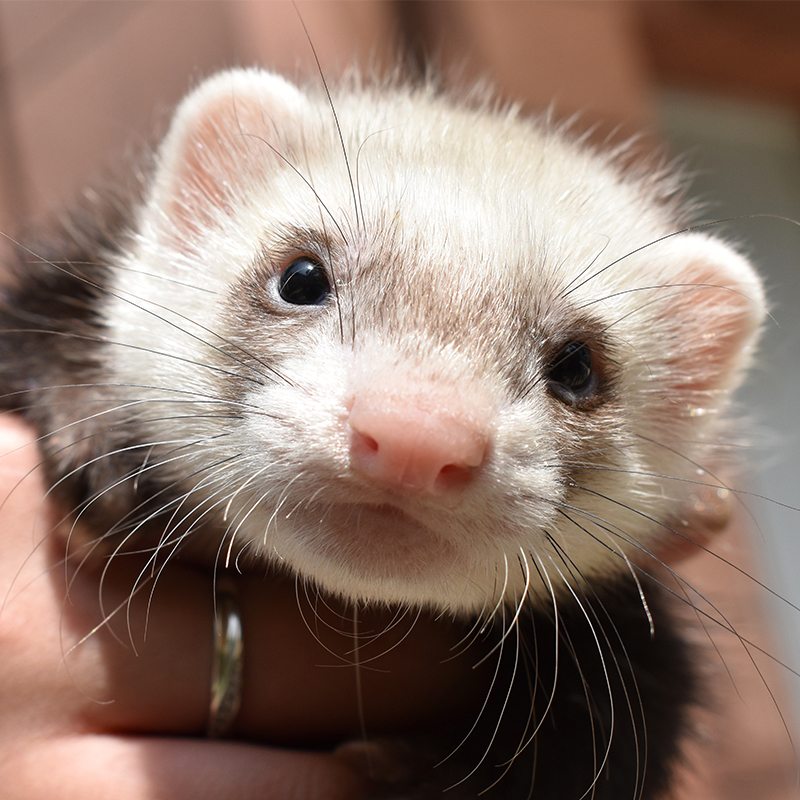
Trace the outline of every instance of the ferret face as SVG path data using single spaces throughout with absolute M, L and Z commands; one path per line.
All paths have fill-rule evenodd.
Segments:
M 190 494 L 182 521 L 199 536 L 212 521 L 221 553 L 239 553 L 280 563 L 329 590 L 355 599 L 408 603 L 475 614 L 557 592 L 588 577 L 621 571 L 679 518 L 699 468 L 713 458 L 727 396 L 737 383 L 761 318 L 763 299 L 758 281 L 746 261 L 721 243 L 697 234 L 678 233 L 664 182 L 622 177 L 612 163 L 510 114 L 458 108 L 425 92 L 346 93 L 334 97 L 343 143 L 325 98 L 308 97 L 275 76 L 252 71 L 225 73 L 204 84 L 184 102 L 162 147 L 151 195 L 140 214 L 137 243 L 116 275 L 104 316 L 110 330 L 106 358 L 115 379 L 130 395 L 134 426 L 151 448 L 150 462 Z

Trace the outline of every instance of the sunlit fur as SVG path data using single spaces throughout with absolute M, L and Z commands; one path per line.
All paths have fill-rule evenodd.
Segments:
M 178 544 L 199 548 L 216 568 L 236 561 L 287 569 L 305 586 L 357 601 L 426 609 L 476 621 L 471 646 L 489 629 L 497 634 L 483 658 L 496 659 L 498 675 L 480 724 L 510 730 L 499 756 L 485 740 L 444 782 L 458 784 L 485 762 L 514 797 L 538 797 L 622 797 L 649 797 L 663 789 L 692 691 L 687 657 L 651 582 L 637 564 L 674 527 L 692 536 L 690 498 L 699 485 L 717 486 L 716 467 L 728 457 L 728 406 L 752 351 L 765 308 L 761 283 L 745 259 L 727 244 L 687 225 L 678 204 L 679 184 L 663 172 L 621 168 L 618 156 L 598 154 L 566 133 L 485 101 L 456 102 L 430 86 L 360 86 L 356 80 L 332 90 L 298 89 L 269 72 L 225 72 L 204 83 L 180 105 L 132 219 L 96 245 L 85 264 L 35 249 L 24 250 L 21 261 L 41 262 L 4 309 L 2 376 L 7 405 L 22 408 L 39 426 L 52 480 L 71 497 L 82 519 L 107 521 L 78 556 L 90 558 L 144 540 L 166 559 Z M 488 433 L 488 454 L 457 501 L 377 487 L 353 469 L 348 415 L 356 396 L 391 397 L 407 392 Z M 545 770 L 546 755 L 511 782 L 502 776 L 516 756 L 570 749 L 574 731 L 544 731 L 572 703 L 568 680 L 587 703 L 579 711 L 589 754 L 573 776 Z M 590 348 L 599 384 L 589 397 L 570 403 L 551 389 L 547 373 L 563 346 L 574 340 Z M 328 271 L 334 291 L 323 306 L 291 306 L 277 294 L 279 275 L 298 256 L 311 257 Z M 53 298 L 74 291 L 82 298 L 41 314 L 33 299 L 47 275 Z M 640 674 L 683 684 L 681 701 L 639 687 Z M 35 376 L 24 376 L 12 359 L 51 347 Z M 645 723 L 669 714 L 662 744 Z
M 685 500 L 699 464 L 714 463 L 714 444 L 727 436 L 723 414 L 764 312 L 760 283 L 745 260 L 730 248 L 700 233 L 674 234 L 677 224 L 670 181 L 622 176 L 611 162 L 509 111 L 469 110 L 435 96 L 432 90 L 345 91 L 333 97 L 349 161 L 344 159 L 327 98 L 321 92 L 303 94 L 272 74 L 252 71 L 220 74 L 184 101 L 159 155 L 153 191 L 139 214 L 138 236 L 113 277 L 112 296 L 103 308 L 111 343 L 105 350 L 110 375 L 132 402 L 145 441 L 157 443 L 148 461 L 168 460 L 179 446 L 173 475 L 235 544 L 282 562 L 337 594 L 474 612 L 524 595 L 524 570 L 505 567 L 521 558 L 552 560 L 562 547 L 584 576 L 624 570 L 626 557 L 652 541 Z M 348 469 L 347 407 L 355 393 L 410 385 L 460 397 L 463 410 L 491 416 L 492 453 L 461 506 L 453 510 L 421 497 L 396 500 L 426 531 L 407 551 L 391 550 L 371 531 L 358 531 L 360 506 L 387 500 Z M 611 385 L 605 398 L 590 410 L 568 408 L 549 395 L 543 376 L 548 344 L 583 331 L 600 332 Z M 289 308 L 278 316 L 248 317 L 243 306 L 262 295 L 275 304 L 277 275 L 295 254 L 313 254 L 333 273 L 337 296 L 326 309 Z M 325 525 L 332 516 L 350 530 L 342 540 Z M 242 376 L 235 393 L 227 385 L 230 371 Z M 221 428 L 216 414 L 231 414 Z

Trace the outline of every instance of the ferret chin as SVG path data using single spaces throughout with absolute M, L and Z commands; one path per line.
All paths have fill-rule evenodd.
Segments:
M 48 473 L 57 491 L 93 528 L 95 554 L 148 541 L 169 551 L 178 540 L 207 548 L 210 567 L 233 559 L 276 566 L 353 601 L 417 606 L 479 620 L 501 640 L 513 634 L 527 669 L 509 669 L 505 689 L 519 704 L 501 712 L 503 732 L 486 763 L 515 763 L 496 796 L 550 798 L 657 798 L 666 787 L 698 681 L 651 565 L 668 536 L 694 537 L 691 496 L 728 454 L 720 443 L 731 439 L 727 410 L 755 345 L 765 306 L 761 283 L 746 259 L 720 240 L 687 229 L 678 181 L 661 171 L 632 170 L 514 109 L 460 102 L 429 87 L 342 85 L 331 92 L 338 123 L 325 94 L 255 69 L 212 76 L 182 102 L 129 216 L 83 208 L 62 231 L 24 249 L 0 321 L 0 384 L 7 404 L 39 425 Z

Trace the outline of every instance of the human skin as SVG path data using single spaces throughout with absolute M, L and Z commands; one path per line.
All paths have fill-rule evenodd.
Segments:
M 308 599 L 297 600 L 294 582 L 250 574 L 238 579 L 246 648 L 242 710 L 227 741 L 204 739 L 208 715 L 213 613 L 211 571 L 174 562 L 155 585 L 145 579 L 130 605 L 128 599 L 145 560 L 134 557 L 116 559 L 105 576 L 98 563 L 63 560 L 72 525 L 45 495 L 32 432 L 22 423 L 7 416 L 0 421 L 0 551 L 0 780 L 5 799 L 134 800 L 226 798 L 356 800 L 371 786 L 362 769 L 367 748 L 359 743 L 362 712 L 367 729 L 391 735 L 450 715 L 475 713 L 464 697 L 483 698 L 484 672 L 472 669 L 475 658 L 450 659 L 461 634 L 430 619 L 402 620 L 391 632 L 359 651 L 370 667 L 353 669 L 352 611 L 333 605 L 316 619 Z M 362 632 L 380 630 L 391 622 L 390 614 L 377 610 L 361 613 L 357 624 Z M 355 743 L 342 752 L 298 748 L 350 739 Z M 380 772 L 374 752 L 369 767 Z
M 365 765 L 379 778 L 397 769 L 389 752 L 359 744 L 362 710 L 367 731 L 391 735 L 408 727 L 424 730 L 430 721 L 458 715 L 471 720 L 486 692 L 487 674 L 471 668 L 477 658 L 450 658 L 463 633 L 426 618 L 398 623 L 394 641 L 379 637 L 375 645 L 361 644 L 362 670 L 353 669 L 352 612 L 340 607 L 315 615 L 308 599 L 296 597 L 294 582 L 254 573 L 238 577 L 246 651 L 242 709 L 228 741 L 204 739 L 208 712 L 212 646 L 213 592 L 209 570 L 174 561 L 154 588 L 146 579 L 129 608 L 127 600 L 144 562 L 124 557 L 104 578 L 97 564 L 65 568 L 63 558 L 71 528 L 61 509 L 46 499 L 33 432 L 13 415 L 0 418 L 0 783 L 4 800 L 101 800 L 198 800 L 226 798 L 272 800 L 358 800 L 372 787 Z M 768 796 L 783 799 L 792 760 L 791 743 L 777 713 L 762 696 L 780 685 L 765 663 L 756 674 L 735 636 L 726 644 L 715 634 L 725 667 L 716 666 L 715 701 L 704 712 L 703 737 L 712 747 L 691 746 L 672 799 L 713 800 L 733 796 L 720 754 L 733 752 L 741 773 L 751 764 L 769 763 L 777 790 Z M 714 592 L 714 572 L 725 565 L 711 554 L 699 553 L 679 568 L 703 593 Z M 385 627 L 392 617 L 376 611 L 358 617 L 363 634 Z M 712 531 L 716 549 L 729 557 L 741 535 Z M 342 751 L 300 749 L 342 739 L 353 743 Z M 748 598 L 752 583 L 743 576 L 731 593 Z M 673 563 L 691 554 L 679 548 L 664 554 Z M 105 626 L 100 597 L 107 612 L 119 608 Z M 721 583 L 731 585 L 729 572 L 723 572 Z M 739 738 L 726 745 L 733 730 Z M 360 671 L 361 701 L 356 689 Z

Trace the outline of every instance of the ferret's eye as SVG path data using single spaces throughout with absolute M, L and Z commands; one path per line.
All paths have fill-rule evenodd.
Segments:
M 307 257 L 302 257 L 293 261 L 284 271 L 280 277 L 278 284 L 278 290 L 281 298 L 288 303 L 295 305 L 321 305 L 325 302 L 331 291 L 331 286 L 325 269 L 319 264 Z
M 584 342 L 571 342 L 558 353 L 548 369 L 547 376 L 551 391 L 561 400 L 571 405 L 576 405 L 589 398 L 596 387 L 597 379 L 590 347 Z

